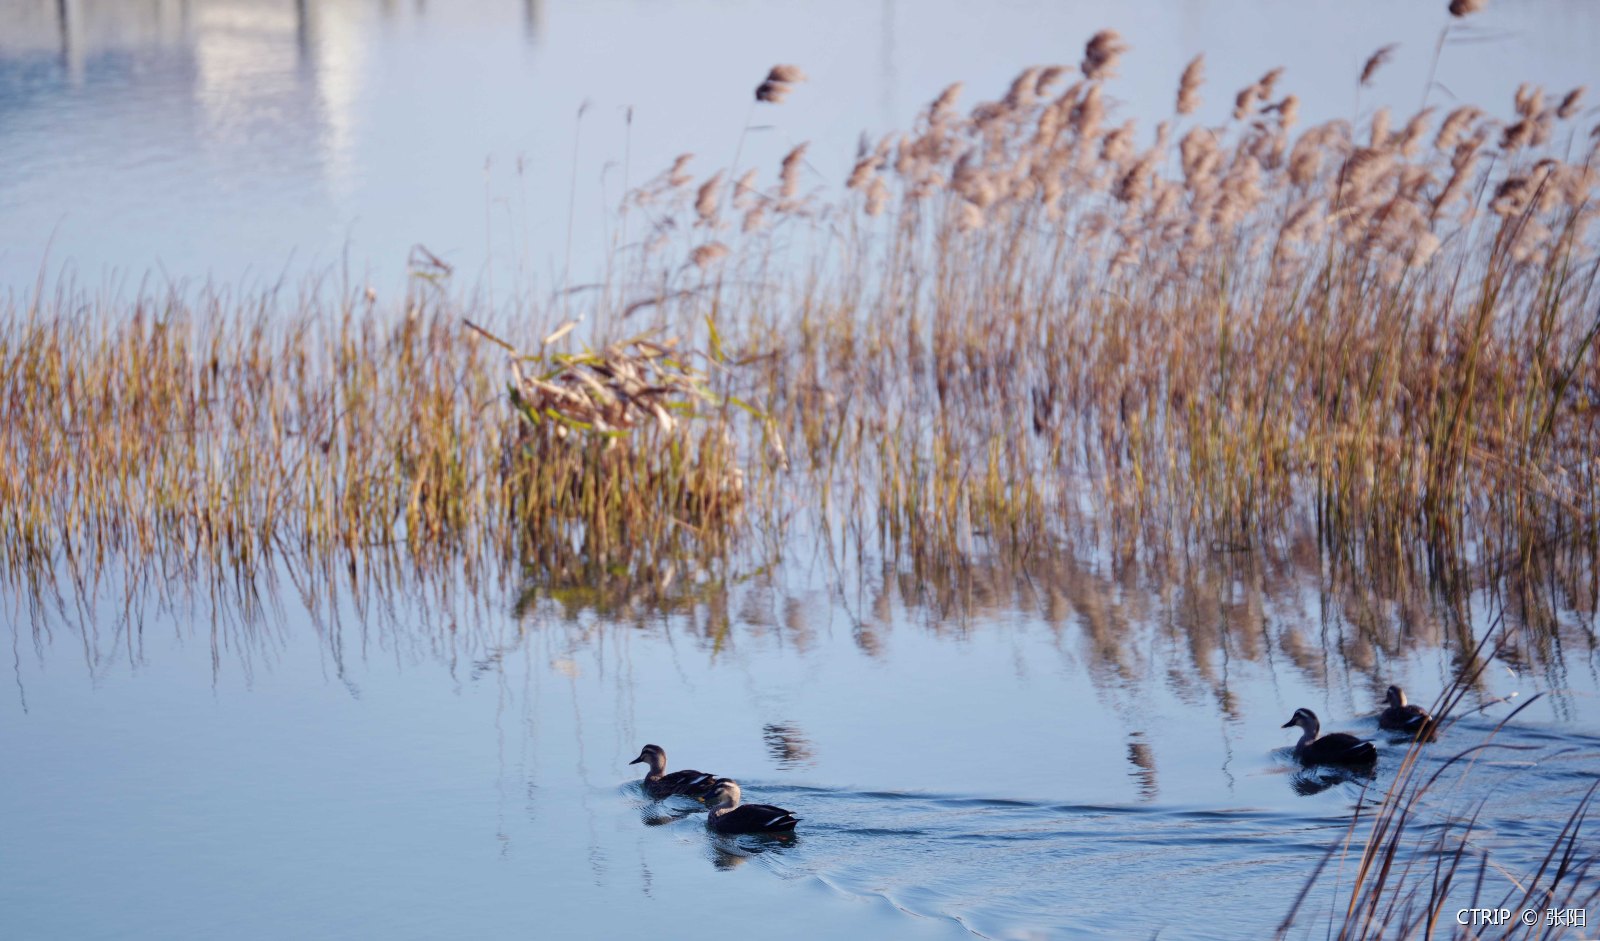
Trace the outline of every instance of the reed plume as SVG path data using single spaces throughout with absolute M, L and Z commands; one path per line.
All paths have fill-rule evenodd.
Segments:
M 1201 105 L 1199 90 L 1204 81 L 1204 55 L 1200 54 L 1190 61 L 1181 75 L 1177 97 L 1176 110 L 1179 115 L 1190 115 Z
M 1375 51 L 1366 61 L 1360 74 L 1359 83 L 1362 87 L 1369 85 L 1377 72 L 1392 59 L 1394 52 L 1398 48 L 1396 44 L 1388 44 Z
M 1115 30 L 1102 30 L 1094 35 L 1086 45 L 1085 55 L 1080 67 L 1084 77 L 1092 81 L 1108 79 L 1115 76 L 1115 67 L 1121 56 L 1130 48 L 1121 41 L 1120 35 Z

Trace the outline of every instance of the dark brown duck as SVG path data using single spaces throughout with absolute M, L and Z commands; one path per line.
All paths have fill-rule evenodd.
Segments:
M 1349 767 L 1362 767 L 1374 764 L 1377 758 L 1376 750 L 1372 743 L 1348 734 L 1338 732 L 1319 737 L 1320 721 L 1310 709 L 1300 708 L 1282 728 L 1298 726 L 1304 731 L 1294 750 L 1295 757 L 1305 765 L 1333 765 Z
M 1429 727 L 1433 721 L 1431 717 L 1421 706 L 1408 702 L 1403 689 L 1396 685 L 1390 685 L 1387 690 L 1386 697 L 1387 706 L 1380 715 L 1379 724 L 1382 729 L 1417 734 Z
M 708 829 L 725 834 L 754 834 L 792 831 L 799 821 L 791 812 L 772 805 L 758 804 L 741 805 L 741 793 L 738 783 L 727 779 L 718 779 L 707 799 L 710 810 L 707 819 Z
M 682 795 L 704 800 L 718 780 L 716 776 L 695 770 L 682 770 L 666 774 L 666 754 L 663 748 L 654 744 L 647 744 L 630 764 L 647 763 L 648 769 L 643 780 L 643 786 L 647 794 L 653 798 L 659 799 L 674 795 Z

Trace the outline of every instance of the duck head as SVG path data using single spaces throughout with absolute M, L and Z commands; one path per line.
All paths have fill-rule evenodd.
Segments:
M 730 809 L 738 806 L 741 800 L 741 792 L 738 783 L 730 779 L 724 778 L 718 780 L 716 784 L 705 799 L 706 804 L 713 808 L 723 808 Z
M 641 751 L 638 757 L 628 764 L 646 763 L 649 767 L 651 773 L 659 774 L 666 768 L 666 756 L 664 750 L 660 746 L 653 744 L 647 744 Z
M 1388 687 L 1386 694 L 1386 702 L 1391 706 L 1399 708 L 1404 708 L 1407 704 L 1407 698 L 1403 690 L 1398 685 L 1392 685 Z
M 1319 729 L 1320 725 L 1318 718 L 1311 710 L 1299 707 L 1290 719 L 1281 728 L 1288 728 L 1297 726 L 1314 736 Z

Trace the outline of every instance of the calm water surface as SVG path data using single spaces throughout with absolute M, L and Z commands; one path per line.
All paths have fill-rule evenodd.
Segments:
M 802 539 L 775 573 L 744 565 L 663 594 L 456 581 L 309 601 L 287 572 L 242 604 L 228 590 L 160 583 L 127 602 L 119 585 L 102 584 L 89 600 L 9 584 L 0 590 L 10 676 L 0 713 L 0 937 L 13 938 L 618 936 L 639 933 L 787 938 L 1263 937 L 1364 798 L 1360 783 L 1296 774 L 1281 725 L 1299 705 L 1317 710 L 1327 727 L 1376 736 L 1375 708 L 1390 681 L 1429 702 L 1492 623 L 1499 605 L 1479 595 L 1459 613 L 1427 595 L 1335 588 L 1314 561 L 1276 567 L 1247 555 L 1202 556 L 1180 571 L 1061 559 L 1020 574 L 984 564 L 942 576 L 873 563 L 834 570 Z M 1437 3 L 831 3 L 801 8 L 710 2 L 117 2 L 0 0 L 0 291 L 29 293 L 41 270 L 116 291 L 149 280 L 259 284 L 327 272 L 398 286 L 409 247 L 423 242 L 488 291 L 541 291 L 593 268 L 608 237 L 605 206 L 682 151 L 700 152 L 702 173 L 730 160 L 747 119 L 744 159 L 768 167 L 794 142 L 812 139 L 817 184 L 842 178 L 859 132 L 899 128 L 950 80 L 994 96 L 1022 65 L 1077 59 L 1090 32 L 1115 25 L 1134 47 L 1117 90 L 1131 116 L 1164 117 L 1184 61 L 1207 50 L 1211 116 L 1265 69 L 1283 62 L 1310 120 L 1418 104 L 1442 22 Z M 1533 869 L 1600 766 L 1600 667 L 1592 609 L 1559 594 L 1540 627 L 1511 610 L 1512 646 L 1465 704 L 1480 709 L 1426 756 L 1433 766 L 1490 733 L 1518 702 L 1544 693 L 1496 739 L 1527 750 L 1486 753 L 1468 776 L 1424 806 L 1425 828 L 1486 802 L 1473 846 L 1511 874 Z M 1508 106 L 1513 83 L 1595 84 L 1600 3 L 1500 3 L 1443 53 L 1433 97 Z M 710 837 L 694 808 L 643 801 L 627 763 L 647 741 L 665 745 L 674 764 L 738 777 L 749 799 L 782 804 L 806 819 L 792 843 Z M 750 115 L 749 88 L 773 61 L 799 61 L 813 77 L 782 109 Z M 1367 53 L 1400 41 L 1395 64 L 1358 100 L 1352 78 Z M 1404 750 L 1380 737 L 1379 789 Z M 1308 937 L 1335 896 L 1314 893 Z
M 1361 786 L 1295 773 L 1280 724 L 1303 704 L 1333 727 L 1378 737 L 1382 788 L 1405 749 L 1377 732 L 1374 707 L 1391 679 L 1431 698 L 1460 657 L 1441 608 L 1316 589 L 1316 578 L 1228 562 L 1183 578 L 1073 564 L 1024 576 L 979 567 L 940 591 L 893 569 L 847 589 L 795 562 L 785 580 L 710 581 L 664 597 L 462 586 L 308 607 L 287 578 L 252 611 L 177 594 L 126 619 L 119 600 L 76 627 L 77 614 L 11 603 L 11 690 L 0 716 L 7 851 L 0 855 L 0 905 L 7 937 L 331 936 L 619 936 L 649 925 L 667 937 L 756 931 L 776 937 L 1122 937 L 1178 934 L 1254 939 L 1273 928 L 1323 852 L 1342 837 Z M 1600 767 L 1600 729 L 1592 619 L 1565 619 L 1566 653 L 1551 670 L 1498 659 L 1468 705 L 1485 706 L 1427 754 L 1432 766 L 1485 737 L 1512 707 L 1495 699 L 1554 690 L 1520 714 L 1498 739 L 1529 750 L 1486 754 L 1470 774 L 1423 805 L 1421 826 L 1433 827 L 1487 799 L 1472 846 L 1510 874 L 1531 871 Z M 806 818 L 792 843 L 711 837 L 695 807 L 642 800 L 627 762 L 646 741 L 664 743 L 673 762 L 740 778 L 749 799 L 778 803 Z M 1317 913 L 1333 903 L 1332 891 L 1312 896 Z
M 1224 121 L 1236 91 L 1276 65 L 1288 67 L 1280 87 L 1300 95 L 1303 122 L 1364 117 L 1382 103 L 1407 116 L 1420 105 L 1445 16 L 1442 2 L 1213 0 L 1207 2 L 851 0 L 786 5 L 697 0 L 565 2 L 546 0 L 326 0 L 0 0 L 0 287 L 30 291 L 41 271 L 70 274 L 87 287 L 205 280 L 264 284 L 338 267 L 385 290 L 399 285 L 409 248 L 420 242 L 458 267 L 460 279 L 505 294 L 594 277 L 624 183 L 638 185 L 685 151 L 699 155 L 691 169 L 706 176 L 735 157 L 770 180 L 784 151 L 811 140 L 809 185 L 838 186 L 848 173 L 859 134 L 900 130 L 947 84 L 964 80 L 968 104 L 998 96 L 1024 65 L 1080 61 L 1085 40 L 1102 26 L 1118 28 L 1131 46 L 1111 93 L 1145 129 L 1170 116 L 1179 73 L 1194 54 L 1208 53 L 1202 120 Z M 1441 55 L 1430 103 L 1470 102 L 1508 115 L 1517 82 L 1539 82 L 1559 94 L 1578 84 L 1599 85 L 1600 5 L 1586 0 L 1501 1 L 1460 29 Z M 782 107 L 752 110 L 751 89 L 777 60 L 801 63 L 812 78 Z M 1392 62 L 1358 98 L 1355 79 L 1366 56 L 1389 42 L 1399 44 Z

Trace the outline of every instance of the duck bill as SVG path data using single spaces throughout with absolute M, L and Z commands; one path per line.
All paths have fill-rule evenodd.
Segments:
M 645 762 L 646 760 L 645 756 L 642 755 L 637 758 L 629 762 L 630 765 Z
M 1295 724 L 1293 718 L 1282 725 L 1281 728 L 1292 728 Z

